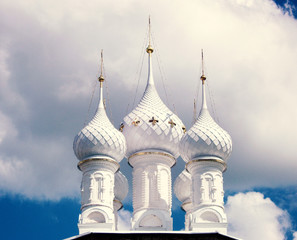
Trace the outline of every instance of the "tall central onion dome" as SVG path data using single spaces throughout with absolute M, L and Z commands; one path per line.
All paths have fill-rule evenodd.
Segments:
M 216 159 L 226 161 L 229 157 L 232 151 L 232 141 L 230 135 L 215 122 L 211 116 L 207 108 L 205 92 L 205 82 L 206 78 L 203 73 L 201 77 L 202 83 L 202 106 L 197 120 L 193 126 L 189 129 L 180 142 L 180 152 L 183 159 L 187 162 L 198 159 Z
M 123 129 L 123 133 L 127 142 L 127 152 L 126 156 L 128 157 L 138 152 L 146 152 L 151 151 L 166 152 L 172 154 L 176 159 L 179 155 L 178 146 L 180 140 L 184 133 L 184 126 L 181 120 L 163 103 L 158 94 L 153 80 L 152 57 L 153 49 L 150 44 L 147 49 L 149 63 L 148 70 L 148 80 L 146 88 L 142 98 L 136 108 L 124 118 Z
M 103 158 L 109 157 L 119 162 L 124 158 L 126 150 L 126 143 L 125 139 L 123 135 L 120 131 L 116 129 L 107 117 L 103 102 L 103 83 L 104 79 L 102 75 L 99 77 L 100 87 L 100 98 L 98 107 L 95 115 L 91 121 L 77 134 L 74 140 L 73 145 L 74 152 L 76 156 L 80 161 L 92 158 Z

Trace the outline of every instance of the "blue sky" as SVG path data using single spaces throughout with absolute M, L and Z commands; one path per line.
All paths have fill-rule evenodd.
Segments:
M 228 162 L 228 169 L 224 176 L 226 210 L 230 225 L 230 234 L 247 239 L 256 239 L 252 233 L 265 239 L 293 239 L 293 235 L 297 230 L 297 176 L 296 129 L 297 113 L 295 109 L 297 82 L 297 37 L 296 2 L 290 1 L 249 0 L 153 1 L 89 1 L 85 3 L 67 0 L 61 2 L 28 0 L 1 0 L 0 5 L 0 182 L 1 238 L 62 239 L 79 233 L 76 225 L 80 208 L 79 190 L 81 174 L 76 167 L 77 162 L 72 149 L 72 142 L 75 135 L 93 115 L 98 101 L 98 85 L 96 81 L 99 71 L 99 51 L 104 48 L 104 62 L 107 88 L 104 95 L 108 98 L 108 114 L 116 127 L 132 108 L 135 95 L 137 103 L 145 87 L 147 70 L 146 61 L 141 65 L 147 41 L 147 17 L 151 15 L 155 50 L 153 59 L 155 79 L 160 96 L 171 109 L 175 110 L 188 129 L 191 125 L 193 114 L 193 98 L 200 99 L 201 95 L 198 83 L 201 67 L 199 50 L 204 49 L 206 73 L 208 77 L 208 101 L 215 119 L 233 137 L 233 152 Z M 179 201 L 173 196 L 174 229 L 182 229 L 184 220 Z M 121 213 L 121 226 L 125 227 L 132 210 L 131 190 L 124 202 L 124 209 Z M 185 164 L 180 157 L 172 170 L 173 181 L 183 169 Z M 131 169 L 125 158 L 121 163 L 121 170 L 131 182 Z M 245 226 L 254 227 L 252 231 Z

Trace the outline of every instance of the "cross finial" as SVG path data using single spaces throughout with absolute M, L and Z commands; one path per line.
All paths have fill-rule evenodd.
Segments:
M 141 122 L 140 121 L 136 119 L 131 123 L 135 126 L 139 126 L 137 125 Z
M 149 17 L 149 45 L 151 45 L 151 25 L 150 14 Z
M 160 122 L 158 120 L 153 117 L 151 118 L 153 119 L 149 120 L 150 124 L 151 122 L 153 126 L 158 122 Z
M 202 64 L 202 74 L 200 80 L 201 78 L 203 85 L 205 81 L 206 80 L 206 76 L 204 74 L 204 64 L 203 53 L 203 49 L 201 49 Z
M 184 126 L 182 126 L 182 129 L 185 134 L 186 132 L 186 127 Z
M 153 49 L 151 45 L 151 25 L 150 14 L 149 16 L 149 34 L 148 32 L 149 38 L 149 44 L 146 50 L 149 54 L 153 52 Z
M 123 122 L 120 124 L 119 131 L 122 132 L 123 132 L 124 127 L 124 123 Z
M 176 127 L 176 122 L 175 124 L 171 118 L 170 121 L 168 122 L 170 125 L 172 129 L 175 125 Z
M 104 82 L 103 71 L 103 48 L 101 51 L 101 70 L 100 75 L 98 79 L 100 83 L 100 87 L 102 87 L 102 83 Z

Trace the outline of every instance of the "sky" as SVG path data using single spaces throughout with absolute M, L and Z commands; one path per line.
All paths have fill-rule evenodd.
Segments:
M 203 47 L 207 82 L 208 104 L 214 119 L 232 135 L 233 149 L 224 178 L 226 212 L 229 220 L 229 234 L 246 239 L 297 239 L 297 188 L 296 159 L 297 113 L 296 109 L 297 69 L 297 2 L 290 1 L 251 0 L 147 1 L 98 1 L 0 0 L 0 184 L 1 234 L 4 238 L 17 239 L 21 237 L 36 239 L 60 239 L 79 234 L 76 225 L 80 208 L 79 191 L 81 176 L 72 148 L 73 138 L 93 116 L 98 102 L 98 83 L 100 51 L 104 49 L 104 72 L 106 81 L 104 93 L 106 98 L 108 115 L 117 128 L 125 115 L 129 113 L 141 98 L 147 79 L 147 62 L 145 48 L 147 44 L 148 16 L 151 16 L 154 51 L 153 57 L 154 76 L 159 94 L 167 106 L 176 112 L 188 129 L 192 126 L 194 97 L 199 105 L 201 101 L 201 89 L 199 85 L 201 62 L 200 52 Z M 125 158 L 121 163 L 121 170 L 130 182 L 130 190 L 120 214 L 120 228 L 126 229 L 132 210 L 131 169 Z M 180 208 L 180 203 L 173 195 L 174 230 L 182 229 L 184 218 Z M 173 181 L 183 169 L 185 164 L 180 157 L 172 170 Z

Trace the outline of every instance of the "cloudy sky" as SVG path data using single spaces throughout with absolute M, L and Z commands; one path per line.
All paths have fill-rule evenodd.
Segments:
M 81 174 L 76 167 L 77 162 L 72 149 L 72 142 L 75 135 L 93 115 L 98 101 L 98 86 L 96 82 L 99 72 L 100 51 L 104 48 L 104 65 L 107 87 L 105 91 L 109 116 L 117 128 L 123 118 L 139 100 L 144 90 L 147 72 L 147 57 L 144 51 L 147 44 L 148 16 L 151 15 L 154 52 L 154 76 L 160 96 L 169 107 L 175 110 L 188 129 L 192 126 L 194 97 L 200 104 L 201 92 L 198 84 L 201 69 L 200 50 L 204 49 L 208 102 L 214 118 L 233 138 L 233 152 L 228 162 L 228 169 L 224 176 L 226 195 L 226 209 L 229 220 L 229 233 L 234 236 L 250 239 L 297 239 L 297 176 L 296 172 L 297 100 L 297 36 L 296 3 L 292 1 L 248 0 L 150 1 L 98 1 L 0 0 L 0 201 L 2 233 L 15 239 L 21 236 L 32 236 L 37 239 L 50 228 L 55 229 L 48 239 L 59 239 L 78 234 L 76 224 L 79 212 L 79 190 Z M 174 226 L 176 230 L 183 228 L 183 215 L 179 208 L 180 203 L 174 196 L 173 203 Z M 121 213 L 121 227 L 125 227 L 131 214 L 131 190 L 125 202 L 125 208 Z M 172 170 L 173 179 L 185 168 L 181 158 Z M 131 170 L 125 158 L 121 164 L 122 171 L 131 182 Z

